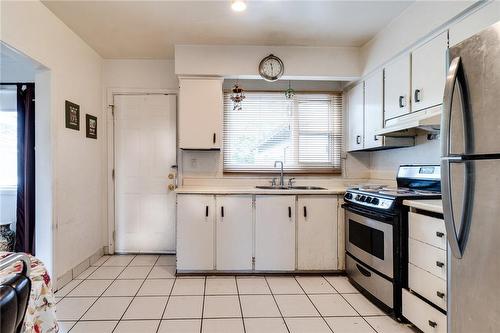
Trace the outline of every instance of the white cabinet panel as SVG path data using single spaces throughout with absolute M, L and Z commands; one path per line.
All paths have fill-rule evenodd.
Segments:
M 252 224 L 253 220 L 252 215 L 253 211 L 251 195 L 225 195 L 216 197 L 217 208 L 216 213 L 217 214 L 216 223 L 217 236 L 216 241 L 216 270 L 252 270 L 252 248 L 253 244 L 252 229 Z
M 384 114 L 385 120 L 401 116 L 410 113 L 410 56 L 406 54 L 400 57 L 385 67 L 384 72 Z
M 379 70 L 365 80 L 365 111 L 364 119 L 365 129 L 364 148 L 369 149 L 379 147 L 383 145 L 384 137 L 375 135 L 379 130 L 383 128 L 384 117 L 383 110 L 383 96 L 384 92 L 383 81 L 383 71 Z
M 409 264 L 408 269 L 408 279 L 409 288 L 420 295 L 424 297 L 436 305 L 446 310 L 447 306 L 447 289 L 446 280 L 437 277 L 412 264 Z
M 446 315 L 437 310 L 403 288 L 402 305 L 403 315 L 416 326 L 425 333 L 447 333 L 447 320 Z
M 447 266 L 446 251 L 424 243 L 410 238 L 409 241 L 409 262 L 413 264 L 418 267 L 423 269 L 442 279 L 447 279 Z
M 263 271 L 291 271 L 295 269 L 295 196 L 282 195 L 257 195 L 256 200 L 255 217 L 256 221 L 255 230 L 255 269 Z
M 447 244 L 446 232 L 444 222 L 443 220 L 425 215 L 411 212 L 409 212 L 409 237 L 434 246 L 444 250 L 446 250 Z
M 347 94 L 348 120 L 348 151 L 353 151 L 363 149 L 364 133 L 364 84 L 365 83 L 361 82 L 350 90 Z
M 179 133 L 179 148 L 184 149 L 220 149 L 222 141 L 221 133 L 222 125 L 223 103 L 222 78 L 181 78 L 179 81 L 180 86 L 178 123 Z
M 214 270 L 214 237 L 215 199 L 213 195 L 177 195 L 177 269 L 182 270 Z
M 297 221 L 298 225 L 297 237 L 298 255 L 297 261 L 299 270 L 332 270 L 337 269 L 337 196 L 299 196 L 297 201 L 298 211 Z
M 441 104 L 443 97 L 446 73 L 446 55 L 448 42 L 447 39 L 447 32 L 444 32 L 425 44 L 419 47 L 412 52 L 412 78 L 411 82 L 412 92 L 412 112 L 424 109 Z
M 500 20 L 500 1 L 492 1 L 477 11 L 460 21 L 452 25 L 449 29 L 450 48 L 451 47 L 479 32 Z

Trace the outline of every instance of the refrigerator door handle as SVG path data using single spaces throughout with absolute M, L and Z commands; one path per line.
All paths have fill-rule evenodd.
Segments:
M 461 57 L 456 57 L 451 61 L 446 79 L 443 101 L 443 107 L 441 123 L 441 133 L 442 137 L 441 148 L 442 156 L 447 158 L 450 154 L 450 129 L 452 106 L 453 98 L 456 84 L 461 62 Z
M 464 143 L 465 153 L 469 152 L 472 144 L 472 136 L 468 108 L 468 93 L 464 74 L 460 57 L 455 57 L 450 64 L 449 71 L 447 76 L 443 102 L 443 110 L 441 127 L 442 131 L 442 141 L 441 145 L 442 155 L 441 169 L 442 175 L 442 189 L 443 211 L 448 241 L 453 255 L 458 259 L 462 258 L 466 243 L 470 226 L 470 218 L 472 206 L 474 174 L 473 162 L 464 160 L 458 156 L 451 156 L 450 137 L 450 130 L 452 106 L 455 88 L 458 81 L 462 101 L 461 110 L 464 123 Z M 450 169 L 451 163 L 465 163 L 464 188 L 464 192 L 462 200 L 462 209 L 460 219 L 462 225 L 461 230 L 457 232 L 452 202 L 451 179 Z

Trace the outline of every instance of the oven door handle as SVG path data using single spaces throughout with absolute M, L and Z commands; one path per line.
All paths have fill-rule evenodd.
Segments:
M 343 204 L 341 207 L 348 211 L 362 216 L 380 221 L 385 222 L 391 222 L 394 220 L 394 216 L 379 213 L 358 208 L 356 208 L 352 206 L 347 204 Z
M 370 272 L 366 269 L 358 264 L 356 264 L 356 267 L 360 273 L 366 277 L 371 277 L 371 272 Z

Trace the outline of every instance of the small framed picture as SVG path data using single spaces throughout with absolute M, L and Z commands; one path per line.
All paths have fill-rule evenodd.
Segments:
M 76 104 L 66 100 L 65 103 L 65 120 L 66 128 L 77 130 L 79 131 L 80 127 L 80 106 Z
M 97 139 L 97 117 L 87 114 L 86 115 L 86 137 L 88 138 Z

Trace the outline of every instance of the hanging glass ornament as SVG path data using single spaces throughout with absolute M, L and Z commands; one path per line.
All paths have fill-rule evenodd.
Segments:
M 284 92 L 286 98 L 289 99 L 293 99 L 293 97 L 294 97 L 296 93 L 294 89 L 292 89 L 291 85 L 291 81 L 289 81 L 289 85 L 288 89 Z
M 231 91 L 232 92 L 230 98 L 233 103 L 233 110 L 238 110 L 238 111 L 242 110 L 242 107 L 241 102 L 245 99 L 244 90 L 240 87 L 238 82 L 236 82 Z

